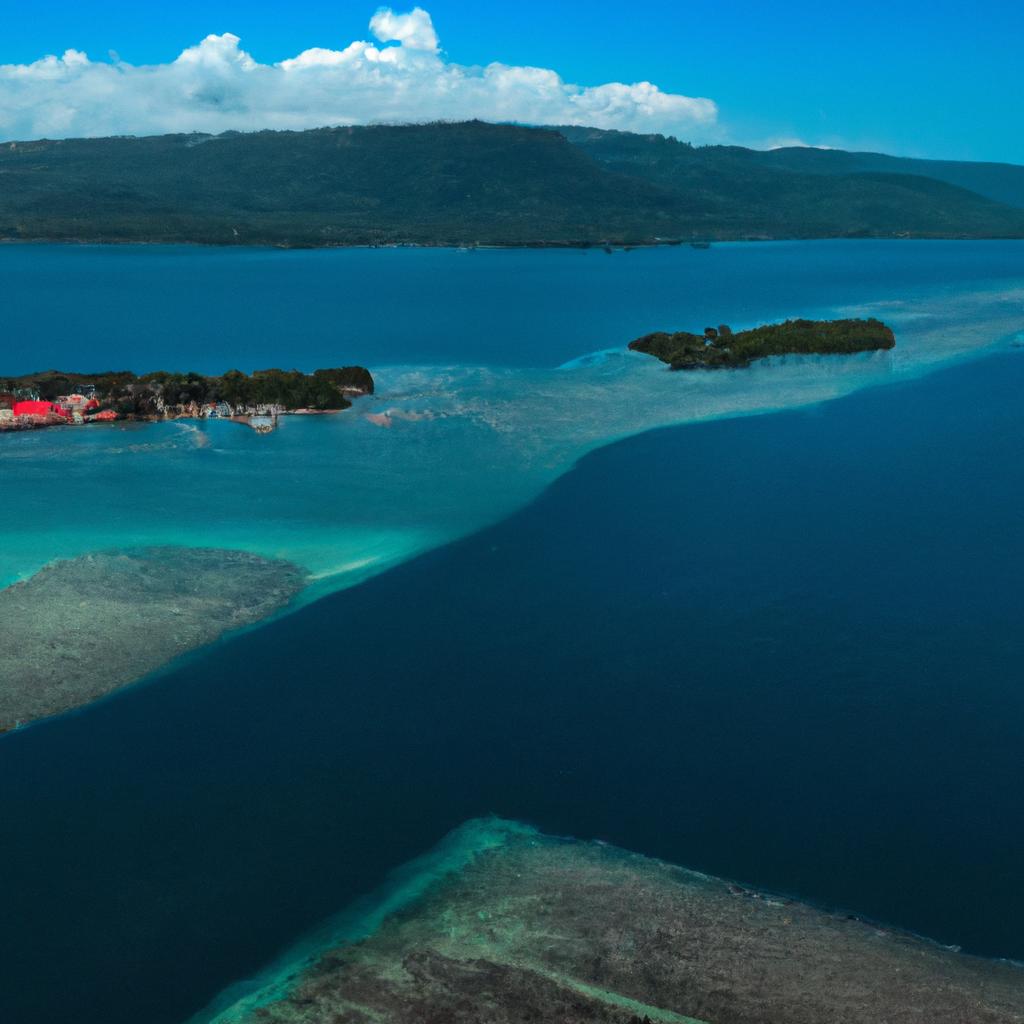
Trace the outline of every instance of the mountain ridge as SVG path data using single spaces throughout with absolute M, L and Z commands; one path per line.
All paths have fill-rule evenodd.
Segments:
M 13 142 L 0 146 L 0 238 L 11 240 L 77 240 L 95 242 L 185 242 L 295 246 L 416 244 L 423 245 L 538 245 L 650 244 L 663 241 L 847 237 L 1024 238 L 1024 211 L 931 176 L 871 169 L 848 173 L 794 170 L 790 164 L 816 161 L 785 151 L 760 152 L 732 147 L 693 147 L 671 138 L 580 128 L 538 128 L 470 122 L 279 131 Z

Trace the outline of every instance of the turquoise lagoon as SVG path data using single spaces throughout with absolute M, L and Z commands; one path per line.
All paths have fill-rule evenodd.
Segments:
M 354 250 L 295 253 L 159 247 L 18 246 L 0 249 L 0 276 L 8 302 L 3 372 L 22 372 L 43 367 L 223 370 L 364 363 L 375 373 L 379 391 L 340 416 L 286 419 L 277 434 L 263 438 L 228 422 L 124 425 L 45 431 L 0 438 L 0 478 L 17 500 L 0 505 L 0 585 L 24 578 L 56 558 L 125 545 L 160 544 L 228 547 L 293 560 L 312 574 L 307 599 L 343 587 L 502 518 L 527 502 L 593 448 L 656 427 L 807 405 L 870 386 L 907 379 L 1002 343 L 1024 327 L 1024 247 L 1017 243 L 822 242 L 645 250 L 628 253 L 411 250 Z M 881 315 L 899 337 L 896 352 L 845 359 L 787 359 L 758 365 L 742 373 L 670 374 L 655 360 L 625 351 L 626 342 L 649 329 L 690 328 L 729 321 L 736 328 L 795 315 Z

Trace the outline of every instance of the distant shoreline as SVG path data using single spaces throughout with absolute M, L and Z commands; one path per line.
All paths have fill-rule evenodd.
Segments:
M 386 243 L 351 242 L 285 243 L 262 240 L 250 240 L 242 242 L 208 241 L 189 239 L 154 239 L 59 237 L 54 238 L 42 237 L 24 238 L 0 237 L 0 246 L 38 246 L 49 245 L 116 248 L 133 246 L 158 248 L 183 246 L 211 249 L 236 250 L 255 250 L 260 249 L 284 251 L 436 249 L 458 252 L 543 250 L 604 251 L 606 247 L 614 252 L 642 249 L 679 248 L 705 248 L 701 240 L 577 241 L 528 241 L 513 243 L 408 242 Z M 798 236 L 794 235 L 726 237 L 707 239 L 707 246 L 797 242 L 1001 242 L 1024 242 L 1024 235 L 916 234 L 895 234 Z

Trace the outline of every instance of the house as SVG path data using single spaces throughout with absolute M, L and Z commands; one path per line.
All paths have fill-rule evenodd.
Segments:
M 47 401 L 39 400 L 23 400 L 14 402 L 13 411 L 14 417 L 27 416 L 47 416 L 53 413 L 62 414 L 59 407 Z

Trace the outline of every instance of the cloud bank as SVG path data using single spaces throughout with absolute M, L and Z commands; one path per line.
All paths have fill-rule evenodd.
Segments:
M 536 124 L 584 124 L 598 127 L 692 135 L 715 124 L 718 109 L 712 100 L 667 93 L 648 82 L 581 86 L 564 82 L 555 70 L 493 63 L 482 67 L 460 65 L 445 59 L 429 12 L 417 7 L 407 14 L 381 8 L 368 24 L 377 43 L 356 40 L 341 50 L 313 48 L 274 64 L 262 64 L 242 49 L 235 34 L 210 35 L 166 65 L 133 65 L 117 59 L 96 62 L 75 49 L 28 64 L 0 65 L 0 139 L 20 139 L 260 129 L 299 129 L 328 125 L 475 118 Z

